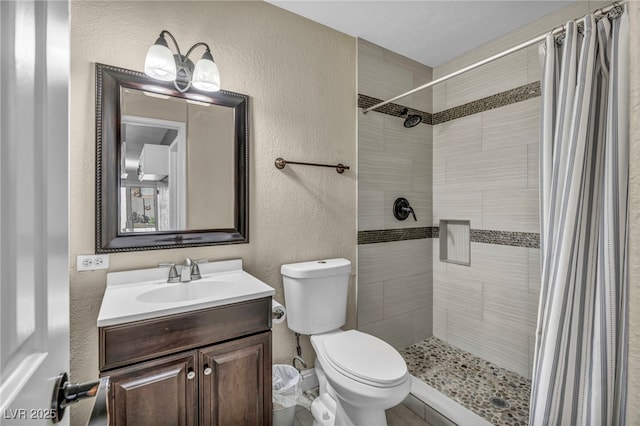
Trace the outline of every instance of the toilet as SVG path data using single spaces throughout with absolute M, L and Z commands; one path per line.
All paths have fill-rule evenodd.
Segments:
M 337 426 L 386 425 L 385 410 L 402 402 L 410 392 L 411 383 L 406 364 L 400 354 L 389 344 L 371 335 L 355 330 L 341 330 L 346 321 L 348 289 L 352 263 L 345 259 L 330 259 L 282 265 L 281 270 L 283 277 L 288 327 L 297 333 L 309 336 L 317 356 L 315 368 L 319 383 L 320 395 L 314 401 L 311 408 L 315 426 Z

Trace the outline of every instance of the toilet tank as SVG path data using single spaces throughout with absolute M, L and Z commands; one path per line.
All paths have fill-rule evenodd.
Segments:
M 322 260 L 282 265 L 281 270 L 283 277 L 288 328 L 295 332 L 306 335 L 317 334 L 337 329 L 344 325 L 346 321 L 348 290 L 351 267 L 350 261 L 346 259 L 328 259 Z

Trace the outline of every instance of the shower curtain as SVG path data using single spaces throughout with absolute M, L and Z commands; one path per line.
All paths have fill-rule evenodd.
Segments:
M 550 35 L 546 39 L 542 87 L 542 107 L 540 160 L 541 238 L 542 278 L 531 394 L 530 425 L 624 425 L 626 390 L 626 321 L 627 285 L 628 128 L 628 14 L 618 7 L 617 14 L 597 20 L 592 14 L 579 23 L 568 22 L 562 42 Z

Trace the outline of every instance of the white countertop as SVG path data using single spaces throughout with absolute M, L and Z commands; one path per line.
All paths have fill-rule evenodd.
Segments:
M 242 260 L 236 260 L 205 263 L 199 264 L 202 279 L 185 283 L 166 283 L 168 275 L 169 267 L 107 273 L 107 284 L 97 321 L 98 327 L 108 326 L 230 304 L 272 296 L 276 291 L 270 286 L 242 270 Z

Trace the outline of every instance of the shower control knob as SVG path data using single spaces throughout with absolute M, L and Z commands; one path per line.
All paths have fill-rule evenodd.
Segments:
M 401 197 L 395 200 L 393 207 L 393 213 L 395 218 L 402 221 L 407 219 L 410 214 L 412 215 L 415 221 L 417 221 L 417 218 L 413 209 L 410 205 L 408 199 Z

